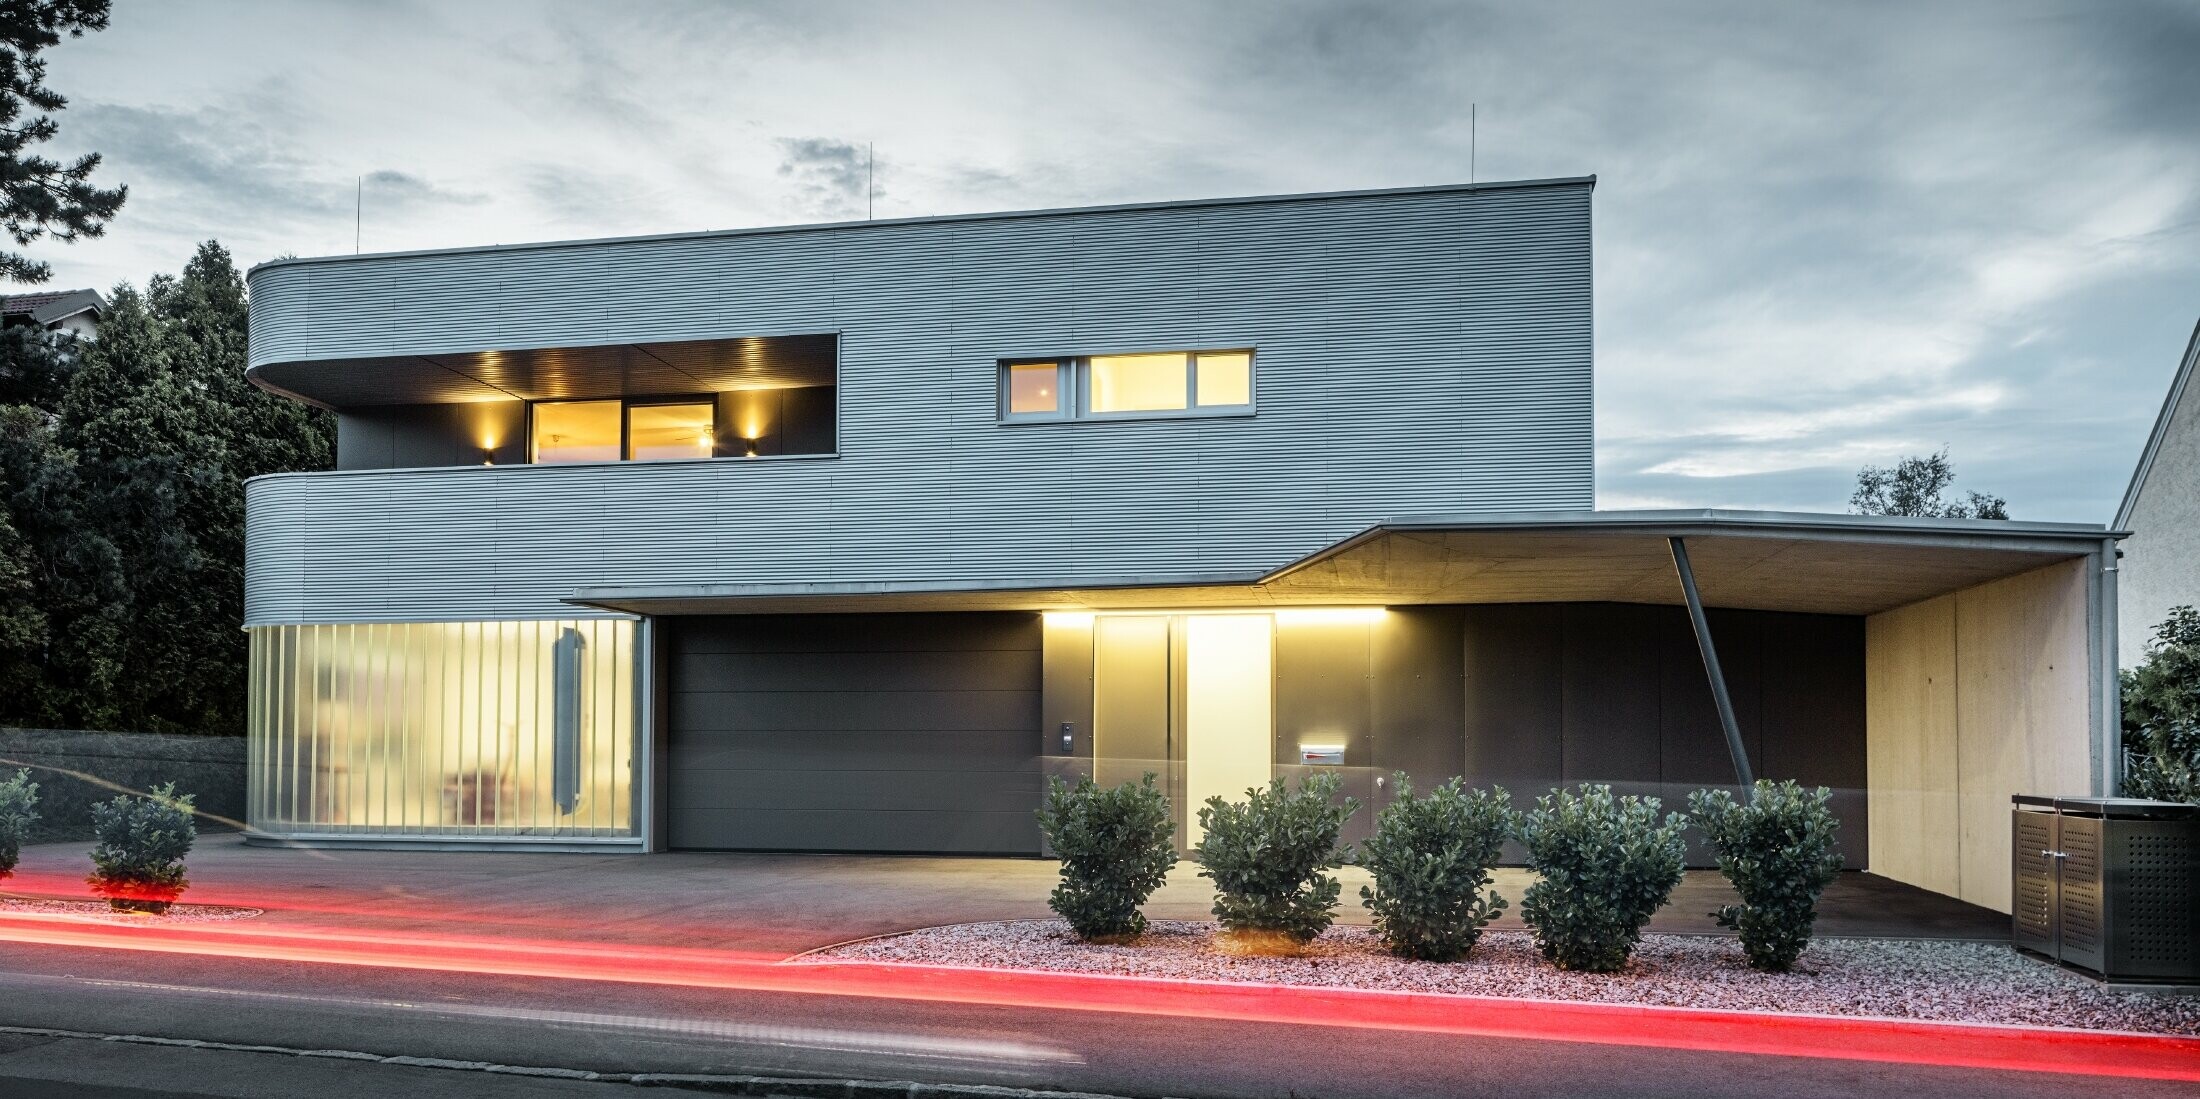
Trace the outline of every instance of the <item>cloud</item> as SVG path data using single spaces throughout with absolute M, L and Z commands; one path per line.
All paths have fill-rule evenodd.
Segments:
M 2100 520 L 2111 512 L 2200 304 L 2200 9 L 2172 0 L 1844 5 L 1379 2 L 911 4 L 849 0 L 796 5 L 646 4 L 612 22 L 581 0 L 412 6 L 205 3 L 124 7 L 110 31 L 56 48 L 55 82 L 72 94 L 63 137 L 109 154 L 111 179 L 134 185 L 129 207 L 105 238 L 50 252 L 60 278 L 91 285 L 180 264 L 182 239 L 250 237 L 239 255 L 350 250 L 352 181 L 364 169 L 396 173 L 369 191 L 369 247 L 421 247 L 862 217 L 867 142 L 877 142 L 879 217 L 1457 181 L 1497 179 L 1593 174 L 1600 502 L 1842 509 L 1856 468 L 1948 445 L 1962 485 L 2006 494 L 2019 515 Z
M 868 188 L 875 188 L 869 151 L 861 145 L 837 139 L 813 138 L 781 138 L 775 142 L 782 154 L 776 173 L 795 187 L 788 201 L 805 214 L 823 219 L 864 216 Z
M 359 184 L 365 191 L 370 192 L 378 203 L 393 202 L 401 206 L 428 205 L 450 205 L 473 206 L 488 202 L 489 196 L 475 192 L 447 188 L 419 176 L 392 169 L 379 169 L 360 176 Z

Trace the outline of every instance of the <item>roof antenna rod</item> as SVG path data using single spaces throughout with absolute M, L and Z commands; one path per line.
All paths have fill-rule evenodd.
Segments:
M 361 251 L 361 238 L 363 222 L 363 176 L 355 176 L 355 255 Z
M 875 142 L 867 142 L 866 191 L 866 220 L 872 220 L 874 212 L 875 192 L 874 178 L 875 170 Z
M 1470 103 L 1470 162 L 1469 185 L 1474 185 L 1476 178 L 1476 158 L 1478 150 L 1478 103 Z

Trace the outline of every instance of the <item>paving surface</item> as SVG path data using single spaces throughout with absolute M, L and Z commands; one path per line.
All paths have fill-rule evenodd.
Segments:
M 428 969 L 286 960 L 200 949 L 174 953 L 0 940 L 0 1025 L 619 1073 L 731 1073 L 1055 1088 L 1137 1096 L 1451 1097 L 1586 1094 L 1720 1099 L 1727 1096 L 2164 1096 L 2189 1094 L 2189 1086 L 2053 1075 L 1358 1028 L 1346 1018 L 1276 1024 L 1167 1014 L 635 983 L 609 973 L 586 979 Z M 202 927 L 297 932 L 344 930 L 354 942 L 439 934 L 555 944 L 676 945 L 768 960 L 858 938 L 944 924 L 1045 917 L 1056 868 L 1048 861 L 683 853 L 653 856 L 248 849 L 237 836 L 206 836 L 191 857 L 189 902 L 265 909 L 263 916 Z M 365 1062 L 354 1068 L 248 1061 L 222 1051 L 116 1052 L 123 1042 L 0 1042 L 0 1095 L 505 1094 L 505 1079 Z M 1845 874 L 1826 895 L 1821 934 L 2006 939 L 2006 918 L 1866 875 Z M 29 847 L 9 894 L 83 897 L 84 845 Z M 1731 897 L 1715 874 L 1692 873 L 1653 929 L 1716 933 L 1708 912 Z M 1204 919 L 1208 884 L 1185 865 L 1147 909 L 1155 919 Z M 1357 871 L 1347 871 L 1344 923 L 1364 922 Z M 1505 870 L 1497 888 L 1516 899 L 1528 876 Z M 550 1081 L 529 1080 L 517 1094 L 560 1094 Z
M 397 930 L 440 927 L 623 944 L 665 943 L 785 956 L 858 938 L 938 925 L 1052 916 L 1045 901 L 1056 880 L 1056 863 L 1037 859 L 885 857 L 682 852 L 655 855 L 328 850 L 250 847 L 233 834 L 202 837 L 191 855 L 189 903 L 267 908 L 255 924 Z M 1823 896 L 1819 935 L 2008 940 L 2007 916 L 1871 875 L 1845 872 Z M 16 876 L 0 887 L 12 895 L 83 897 L 86 848 L 78 843 L 26 847 Z M 1651 931 L 1722 934 L 1709 913 L 1735 897 L 1715 871 L 1690 871 L 1670 904 L 1653 918 Z M 1145 909 L 1151 919 L 1210 919 L 1210 884 L 1184 862 Z M 1518 900 L 1532 877 L 1524 870 L 1499 870 L 1495 888 L 1515 903 L 1496 926 L 1518 928 Z M 1367 875 L 1347 866 L 1340 923 L 1367 923 L 1357 892 Z

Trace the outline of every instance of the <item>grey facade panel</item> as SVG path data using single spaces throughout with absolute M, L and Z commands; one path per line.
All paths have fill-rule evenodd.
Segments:
M 670 623 L 669 743 L 666 812 L 673 847 L 1036 854 L 1040 843 L 1033 813 L 1040 803 L 1040 621 L 1033 613 L 936 615 L 707 618 Z
M 1554 786 L 1585 782 L 1610 783 L 1616 791 L 1661 797 L 1668 811 L 1685 811 L 1687 794 L 1700 787 L 1733 785 L 1733 773 L 1692 632 L 1681 607 L 1605 603 L 1464 606 L 1465 777 L 1471 785 L 1503 784 L 1523 807 Z M 1861 868 L 1868 848 L 1862 620 L 1856 617 L 1716 610 L 1709 618 L 1757 775 L 1833 789 L 1832 807 L 1843 823 L 1840 842 L 1849 867 Z M 1710 866 L 1712 854 L 1692 830 L 1690 862 Z M 1508 845 L 1508 859 L 1520 858 L 1518 845 Z
M 571 615 L 559 600 L 584 583 L 1007 580 L 1114 574 L 1167 578 L 1272 568 L 1395 514 L 1593 506 L 1589 186 L 1576 185 L 1106 211 L 271 265 L 253 272 L 253 363 L 822 332 L 840 333 L 838 458 L 278 475 L 253 482 L 248 493 L 247 621 L 255 623 Z M 1257 349 L 1254 416 L 1004 426 L 995 420 L 997 361 L 1010 357 L 1241 346 Z

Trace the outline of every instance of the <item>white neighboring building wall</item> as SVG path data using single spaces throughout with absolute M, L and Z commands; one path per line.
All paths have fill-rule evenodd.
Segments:
M 2200 385 L 2194 384 L 2196 358 L 2200 358 L 2200 324 L 2196 326 L 2112 526 L 2133 532 L 2124 542 L 2118 578 L 2119 660 L 2125 668 L 2142 663 L 2155 628 L 2175 605 L 2200 606 Z

